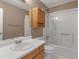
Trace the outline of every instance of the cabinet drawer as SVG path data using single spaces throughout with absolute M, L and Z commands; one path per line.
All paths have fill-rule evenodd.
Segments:
M 39 52 L 44 50 L 44 45 L 43 45 L 39 47 Z
M 44 59 L 44 51 L 42 51 L 33 59 Z
M 35 57 L 38 53 L 39 55 L 39 48 L 35 49 L 31 54 L 30 52 L 31 56 Z

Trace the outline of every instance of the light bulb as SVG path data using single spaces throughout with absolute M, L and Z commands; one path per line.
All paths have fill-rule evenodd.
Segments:
M 25 0 L 25 2 L 30 3 L 32 1 L 30 0 Z
M 53 18 L 56 20 L 58 20 L 58 17 Z
M 29 0 L 24 0 L 27 2 L 29 2 Z

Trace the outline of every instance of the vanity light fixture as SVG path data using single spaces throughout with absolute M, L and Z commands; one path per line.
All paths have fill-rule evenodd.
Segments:
M 25 0 L 25 2 L 30 3 L 32 1 L 30 0 Z

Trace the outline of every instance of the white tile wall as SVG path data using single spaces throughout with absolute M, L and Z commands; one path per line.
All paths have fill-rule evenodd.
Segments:
M 74 48 L 72 47 L 77 48 L 77 39 L 78 41 L 77 34 L 77 27 L 78 23 L 77 14 L 77 8 L 73 9 L 72 9 L 61 11 L 56 12 L 52 13 L 49 13 L 49 42 L 54 44 L 59 45 L 70 48 Z

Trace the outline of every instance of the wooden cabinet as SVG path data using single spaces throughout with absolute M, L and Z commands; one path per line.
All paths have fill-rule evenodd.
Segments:
M 44 59 L 44 51 L 42 51 L 33 59 Z
M 39 49 L 35 49 L 34 51 L 27 55 L 22 58 L 23 59 L 32 59 L 39 53 Z
M 40 27 L 44 27 L 45 25 L 45 12 L 41 9 L 37 7 L 33 8 L 29 10 L 30 24 L 32 28 Z
M 43 45 L 39 47 L 32 52 L 22 58 L 23 59 L 44 59 L 44 45 Z

